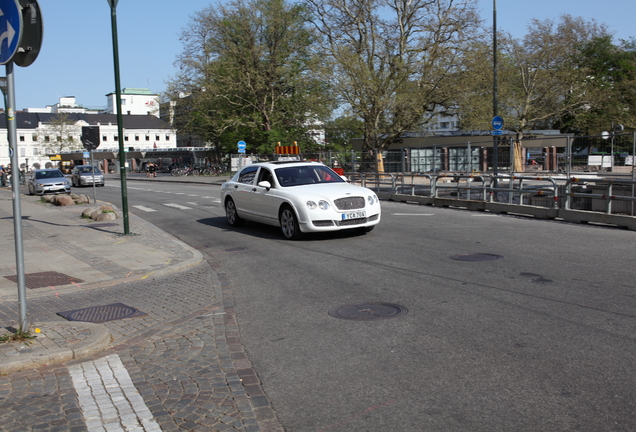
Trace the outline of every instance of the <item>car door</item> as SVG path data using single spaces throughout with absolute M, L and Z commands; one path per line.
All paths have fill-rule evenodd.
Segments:
M 231 194 L 238 212 L 241 217 L 251 217 L 253 212 L 251 209 L 253 208 L 251 201 L 252 199 L 252 191 L 254 187 L 257 172 L 259 167 L 257 166 L 248 166 L 242 170 L 237 180 L 232 187 Z
M 252 190 L 252 196 L 250 200 L 251 210 L 254 215 L 259 221 L 270 224 L 276 224 L 278 220 L 278 210 L 282 201 L 280 195 L 280 191 L 275 182 L 272 172 L 266 167 L 261 167 L 258 173 L 256 182 Z M 272 187 L 268 188 L 257 186 L 261 181 L 268 181 Z

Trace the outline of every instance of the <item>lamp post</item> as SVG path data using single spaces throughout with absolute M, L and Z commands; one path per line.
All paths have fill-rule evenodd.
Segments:
M 117 117 L 120 171 L 122 202 L 122 208 L 124 228 L 124 235 L 130 235 L 129 225 L 127 196 L 126 173 L 126 155 L 124 147 L 123 125 L 121 91 L 119 68 L 118 43 L 117 32 L 116 7 L 119 0 L 107 0 L 111 9 L 111 20 L 112 34 L 114 69 L 116 93 Z
M 497 25 L 496 0 L 493 0 L 493 118 L 498 115 L 498 101 L 497 56 Z M 498 170 L 498 135 L 493 135 L 493 168 L 495 176 L 495 188 L 497 184 L 497 180 L 496 178 Z

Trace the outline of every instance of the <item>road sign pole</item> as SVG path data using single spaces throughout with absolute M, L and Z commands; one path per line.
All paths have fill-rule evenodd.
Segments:
M 96 194 L 95 175 L 95 171 L 94 158 L 93 151 L 91 148 L 90 152 L 90 156 L 92 172 L 93 184 L 93 195 L 95 205 L 97 203 Z
M 9 146 L 11 153 L 11 177 L 13 201 L 14 221 L 14 235 L 16 259 L 16 267 L 18 291 L 20 329 L 23 333 L 28 331 L 24 261 L 21 206 L 20 197 L 20 179 L 19 158 L 17 144 L 17 131 L 15 115 L 15 87 L 13 71 L 13 62 L 9 61 L 6 65 L 7 103 L 6 111 Z

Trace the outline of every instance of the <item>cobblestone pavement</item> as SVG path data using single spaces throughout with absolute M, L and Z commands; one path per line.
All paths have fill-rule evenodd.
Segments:
M 95 283 L 39 288 L 28 292 L 28 315 L 31 322 L 67 322 L 57 312 L 115 303 L 123 303 L 138 309 L 147 315 L 104 322 L 113 340 L 105 350 L 90 356 L 0 376 L 0 431 L 14 432 L 35 431 L 283 431 L 243 347 L 237 325 L 230 281 L 215 263 L 206 261 L 174 272 L 145 270 L 146 277 L 127 277 L 133 274 L 140 276 L 145 272 L 129 269 L 134 265 L 119 262 L 113 254 L 110 261 L 102 259 L 100 271 L 94 275 Z M 46 237 L 35 223 L 25 238 L 25 247 L 32 247 L 31 239 L 39 245 L 60 246 L 68 260 L 89 264 L 99 256 L 96 252 L 76 250 L 67 236 Z M 176 244 L 165 245 L 165 234 L 134 216 L 131 220 L 133 231 L 144 233 L 136 240 L 146 247 L 167 248 L 177 263 L 187 258 Z M 0 298 L 0 322 L 14 324 L 19 312 L 18 301 L 4 293 Z M 73 238 L 85 235 L 85 240 L 109 234 L 83 228 L 73 232 Z M 102 280 L 104 273 L 114 274 L 118 278 Z M 0 220 L 3 229 L 6 221 Z
M 0 431 L 112 431 L 125 430 L 154 431 L 152 424 L 125 428 L 133 398 L 121 396 L 130 403 L 125 405 L 115 397 L 109 416 L 108 410 L 87 416 L 80 400 L 80 391 L 73 384 L 72 373 L 102 359 L 119 358 L 157 427 L 165 431 L 282 431 L 243 348 L 235 319 L 229 284 L 221 274 L 218 280 L 208 264 L 204 263 L 187 272 L 113 287 L 88 289 L 56 296 L 42 296 L 30 301 L 31 315 L 51 318 L 56 311 L 94 306 L 115 300 L 133 304 L 149 316 L 104 322 L 114 337 L 110 348 L 89 358 L 0 377 Z M 17 314 L 18 304 L 4 301 L 3 313 Z M 117 422 L 108 424 L 112 410 L 118 410 Z

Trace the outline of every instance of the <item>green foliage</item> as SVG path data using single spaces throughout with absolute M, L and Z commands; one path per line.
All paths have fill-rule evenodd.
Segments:
M 200 12 L 183 34 L 184 51 L 179 60 L 183 73 L 170 84 L 171 97 L 180 93 L 188 96 L 179 100 L 178 126 L 181 131 L 193 134 L 228 151 L 235 150 L 237 141 L 244 140 L 248 145 L 247 152 L 258 153 L 272 151 L 277 142 L 303 141 L 307 131 L 315 120 L 328 114 L 333 104 L 324 85 L 312 72 L 319 64 L 313 45 L 313 37 L 306 25 L 305 9 L 300 5 L 287 3 L 283 0 L 237 0 L 225 6 L 210 7 Z
M 37 336 L 31 335 L 30 331 L 23 332 L 22 330 L 18 329 L 6 334 L 0 337 L 0 343 L 17 342 L 26 342 L 27 340 L 36 339 Z

